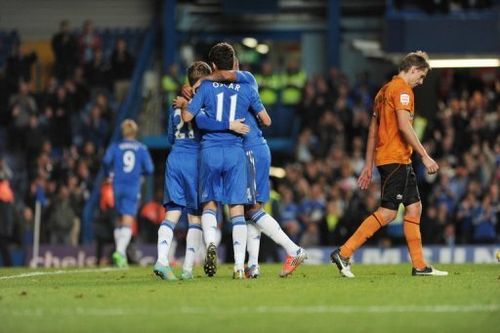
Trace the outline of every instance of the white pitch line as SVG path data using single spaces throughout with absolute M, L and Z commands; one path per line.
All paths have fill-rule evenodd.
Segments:
M 119 268 L 97 268 L 95 269 L 88 269 L 68 270 L 46 271 L 38 271 L 13 275 L 7 276 L 0 276 L 0 280 L 12 279 L 39 276 L 51 275 L 70 274 L 86 273 L 99 272 L 106 272 L 111 271 L 122 270 Z
M 466 313 L 489 312 L 500 312 L 500 305 L 494 304 L 449 305 L 388 305 L 352 306 L 343 306 L 339 305 L 335 306 L 324 305 L 316 306 L 268 306 L 229 308 L 214 307 L 182 307 L 174 308 L 169 310 L 169 315 L 218 314 L 230 315 L 257 314 L 294 314 L 298 313 L 319 314 L 348 314 L 371 313 Z M 41 317 L 49 315 L 60 316 L 77 316 L 112 317 L 146 315 L 150 316 L 155 315 L 159 316 L 164 315 L 164 309 L 127 308 L 89 308 L 77 307 L 75 308 L 56 308 L 48 309 L 44 308 L 15 310 L 5 309 L 0 309 L 0 315 L 25 316 L 34 316 Z

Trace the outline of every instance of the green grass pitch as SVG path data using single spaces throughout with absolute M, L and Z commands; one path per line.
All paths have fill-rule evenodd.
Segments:
M 262 265 L 262 277 L 252 280 L 232 280 L 232 266 L 226 265 L 220 266 L 216 278 L 205 278 L 200 267 L 196 268 L 194 280 L 170 282 L 159 280 L 151 275 L 151 268 L 134 267 L 124 270 L 113 269 L 101 270 L 78 269 L 58 270 L 0 269 L 0 332 L 72 332 L 246 332 L 385 332 L 500 332 L 500 264 L 482 265 L 438 265 L 438 268 L 450 271 L 449 277 L 410 277 L 410 265 L 355 265 L 352 270 L 357 276 L 356 280 L 339 277 L 336 267 L 324 265 L 319 266 L 305 265 L 289 278 L 278 278 L 279 265 Z

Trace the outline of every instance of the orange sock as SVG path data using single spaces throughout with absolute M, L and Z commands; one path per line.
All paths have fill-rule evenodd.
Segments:
M 404 233 L 409 251 L 413 267 L 417 269 L 422 269 L 427 266 L 424 260 L 423 256 L 423 252 L 421 240 L 420 225 L 420 217 L 410 216 L 406 216 L 404 219 Z
M 340 249 L 340 255 L 345 258 L 350 258 L 355 251 L 366 242 L 366 240 L 370 237 L 383 226 L 389 222 L 385 222 L 382 217 L 377 211 L 365 219 L 355 232 Z

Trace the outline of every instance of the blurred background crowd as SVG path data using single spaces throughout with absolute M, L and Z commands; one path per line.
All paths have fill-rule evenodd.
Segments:
M 0 242 L 3 253 L 10 247 L 25 246 L 32 244 L 35 200 L 43 201 L 41 243 L 76 245 L 81 244 L 81 220 L 85 204 L 93 191 L 103 155 L 117 124 L 116 114 L 127 93 L 144 33 L 143 29 L 119 29 L 95 28 L 91 20 L 85 20 L 80 28 L 73 28 L 68 20 L 62 20 L 50 43 L 54 61 L 42 84 L 35 85 L 33 74 L 37 69 L 38 53 L 23 46 L 18 32 L 1 32 L 0 51 L 4 52 L 0 63 Z M 281 224 L 291 238 L 303 247 L 329 246 L 341 244 L 379 204 L 380 185 L 377 173 L 368 191 L 359 190 L 355 181 L 363 166 L 366 140 L 374 96 L 385 80 L 374 80 L 362 69 L 350 76 L 334 65 L 322 73 L 307 73 L 296 58 L 273 61 L 268 56 L 248 63 L 241 57 L 241 69 L 252 71 L 259 84 L 261 97 L 273 120 L 273 128 L 263 133 L 270 139 L 287 136 L 293 140 L 291 146 L 273 152 L 273 166 L 281 167 L 271 175 L 272 195 L 266 208 Z M 435 69 L 429 87 L 439 102 L 436 111 L 427 111 L 425 101 L 419 101 L 417 92 L 415 128 L 424 145 L 441 167 L 439 175 L 429 176 L 418 158 L 413 160 L 423 205 L 422 234 L 424 244 L 441 244 L 498 243 L 500 239 L 500 134 L 500 72 L 494 69 Z M 140 242 L 155 242 L 157 227 L 163 217 L 161 192 L 163 184 L 163 163 L 169 149 L 159 149 L 154 152 L 157 169 L 153 183 L 139 213 L 135 238 Z M 148 119 L 165 127 L 168 104 L 186 81 L 184 63 L 168 66 L 161 78 L 161 112 L 158 119 Z M 112 241 L 113 213 L 104 187 L 98 214 L 93 222 L 95 239 Z M 370 239 L 371 244 L 384 247 L 403 243 L 402 221 L 400 217 Z M 397 72 L 394 66 L 385 76 L 386 81 Z M 227 227 L 222 226 L 226 238 L 231 236 Z M 409 4 L 396 1 L 396 9 Z M 236 48 L 244 53 L 246 47 L 239 44 Z M 444 10 L 455 10 L 459 4 L 453 5 Z

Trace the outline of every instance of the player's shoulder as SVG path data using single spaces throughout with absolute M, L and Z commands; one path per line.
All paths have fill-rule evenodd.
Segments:
M 412 90 L 410 86 L 402 79 L 396 76 L 387 84 L 387 89 L 388 89 L 392 92 L 396 93 L 405 92 L 411 92 Z
M 137 145 L 138 145 L 139 149 L 144 150 L 148 151 L 146 150 L 148 150 L 147 146 L 143 143 L 138 141 L 136 141 Z
M 212 87 L 214 83 L 214 81 L 208 80 L 203 80 L 198 89 L 198 91 L 206 89 Z
M 247 71 L 239 71 L 240 75 L 241 75 L 246 78 L 251 80 L 255 80 L 255 77 L 251 72 Z

